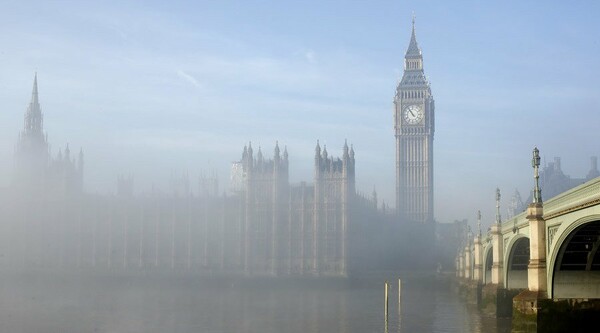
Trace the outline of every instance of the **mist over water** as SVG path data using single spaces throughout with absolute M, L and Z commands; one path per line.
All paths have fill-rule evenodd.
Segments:
M 493 333 L 510 331 L 510 321 L 482 316 L 477 310 L 461 302 L 452 291 L 448 281 L 430 276 L 415 276 L 403 279 L 400 315 L 398 317 L 397 289 L 392 282 L 389 303 L 389 315 L 386 329 L 383 308 L 384 303 L 382 277 L 346 280 L 297 281 L 291 280 L 252 281 L 246 280 L 199 280 L 179 276 L 145 279 L 139 276 L 119 277 L 82 275 L 78 276 L 40 276 L 8 281 L 5 276 L 2 280 L 2 298 L 0 302 L 0 330 L 10 332 L 186 332 L 345 332 L 349 333 L 380 332 L 472 332 Z

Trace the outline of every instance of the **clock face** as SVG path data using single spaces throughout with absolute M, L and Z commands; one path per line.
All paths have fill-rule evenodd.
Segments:
M 410 105 L 404 108 L 403 117 L 406 123 L 411 124 L 416 124 L 420 122 L 423 118 L 423 112 L 421 108 L 417 105 Z

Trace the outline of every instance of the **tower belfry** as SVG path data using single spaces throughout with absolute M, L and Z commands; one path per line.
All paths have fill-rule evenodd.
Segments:
M 434 102 L 429 83 L 424 73 L 422 52 L 418 45 L 416 37 L 415 20 L 413 15 L 411 39 L 404 58 L 404 72 L 401 80 L 396 89 L 394 100 L 394 123 L 396 143 L 396 206 L 398 215 L 402 220 L 423 223 L 433 223 L 433 146 L 434 124 Z

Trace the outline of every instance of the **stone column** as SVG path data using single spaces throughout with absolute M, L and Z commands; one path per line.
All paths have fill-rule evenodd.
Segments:
M 492 283 L 499 285 L 503 283 L 503 239 L 501 231 L 501 224 L 497 223 L 491 226 L 492 243 L 493 249 L 492 279 Z
M 461 251 L 459 254 L 459 277 L 464 277 L 464 253 Z
M 469 245 L 468 244 L 465 248 L 465 271 L 464 275 L 467 280 L 471 280 L 472 279 L 471 272 L 471 250 Z
M 460 277 L 460 262 L 459 255 L 461 254 L 457 254 L 456 258 L 455 256 L 455 260 L 456 276 L 459 277 Z
M 543 218 L 543 206 L 541 202 L 539 203 L 533 203 L 528 206 L 527 213 L 527 218 L 529 222 L 530 238 L 530 259 L 528 267 L 528 289 L 532 291 L 547 292 L 546 257 L 546 234 L 545 221 Z
M 483 282 L 483 278 L 482 249 L 481 236 L 477 235 L 474 240 L 474 271 L 473 278 L 476 282 L 481 283 Z

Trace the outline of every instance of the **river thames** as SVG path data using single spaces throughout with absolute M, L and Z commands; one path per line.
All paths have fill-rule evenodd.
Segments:
M 398 274 L 385 274 L 368 278 L 291 280 L 287 279 L 217 279 L 203 280 L 186 277 L 150 277 L 130 276 L 102 278 L 83 274 L 79 276 L 60 276 L 47 277 L 31 275 L 21 278 L 2 278 L 0 308 L 0 332 L 146 332 L 150 333 L 233 332 L 344 332 L 348 333 L 385 332 L 510 332 L 510 321 L 483 316 L 474 306 L 465 304 L 452 289 L 448 279 L 433 276 L 417 275 L 402 277 L 401 301 L 398 305 Z M 389 310 L 387 328 L 384 313 L 384 279 L 390 280 Z

